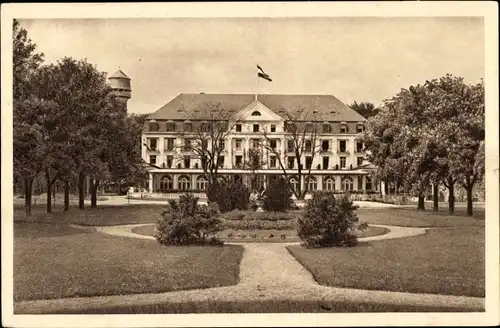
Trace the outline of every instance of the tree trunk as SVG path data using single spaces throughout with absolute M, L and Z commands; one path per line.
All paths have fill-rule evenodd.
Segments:
M 46 212 L 49 213 L 51 213 L 52 209 L 52 185 L 50 177 L 50 175 L 47 170 L 46 173 L 46 179 L 47 187 L 46 185 L 47 191 L 46 208 Z
M 85 176 L 83 172 L 81 172 L 79 173 L 78 182 L 79 201 L 79 209 L 82 210 L 84 209 L 84 203 L 85 191 L 84 184 Z
M 31 202 L 32 198 L 32 188 L 33 180 L 32 178 L 30 179 L 24 179 L 24 184 L 25 204 L 25 212 L 27 216 L 31 216 L 32 212 Z
M 418 198 L 418 203 L 417 210 L 425 210 L 425 195 L 423 193 L 419 193 Z
M 64 186 L 64 211 L 68 211 L 69 209 L 69 182 L 70 181 L 66 180 Z
M 90 182 L 91 194 L 91 208 L 96 208 L 97 206 L 97 191 L 100 179 L 96 179 L 95 182 L 91 180 Z
M 467 200 L 467 216 L 472 216 L 473 214 L 473 201 L 472 196 L 473 184 L 471 183 L 466 186 Z
M 454 194 L 454 183 L 451 179 L 448 180 L 449 186 L 448 184 L 449 194 L 448 205 L 450 214 L 454 214 L 455 199 Z
M 439 184 L 435 183 L 433 185 L 433 211 L 436 212 L 439 210 L 439 190 L 438 185 Z

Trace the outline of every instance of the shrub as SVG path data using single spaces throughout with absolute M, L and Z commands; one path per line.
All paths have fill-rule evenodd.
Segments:
M 196 245 L 205 244 L 218 245 L 223 243 L 215 238 L 214 234 L 224 229 L 223 228 L 222 221 L 217 218 L 219 213 L 216 205 L 212 203 L 206 206 L 197 205 L 198 199 L 191 194 L 180 195 L 179 201 L 169 199 L 169 204 L 162 214 L 162 218 L 157 222 L 155 237 L 161 245 Z
M 223 213 L 237 209 L 240 210 L 245 210 L 249 208 L 250 202 L 250 192 L 248 188 L 243 184 L 239 182 L 227 181 L 220 181 L 216 186 L 212 187 L 208 192 L 212 194 L 207 198 L 214 199 L 218 206 L 219 210 Z
M 351 247 L 357 245 L 357 238 L 355 234 L 355 224 L 359 221 L 355 211 L 357 208 L 346 194 L 337 200 L 332 192 L 318 192 L 313 194 L 313 197 L 306 207 L 303 216 L 298 218 L 297 227 L 297 234 L 306 247 L 321 247 L 342 246 Z
M 244 230 L 288 230 L 296 228 L 295 224 L 295 220 L 278 220 L 274 221 L 254 220 L 224 220 L 223 225 L 225 229 Z
M 288 186 L 288 184 L 284 178 L 279 178 L 272 182 L 266 190 L 264 194 L 263 207 L 265 211 L 283 212 L 290 208 L 292 202 L 291 198 L 291 192 Z

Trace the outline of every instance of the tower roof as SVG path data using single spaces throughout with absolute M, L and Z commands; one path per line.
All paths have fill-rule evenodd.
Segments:
M 124 72 L 119 69 L 120 70 L 117 70 L 114 74 L 109 77 L 109 79 L 115 78 L 130 79 Z

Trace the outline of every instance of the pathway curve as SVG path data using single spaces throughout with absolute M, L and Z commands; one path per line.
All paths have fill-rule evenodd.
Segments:
M 204 301 L 209 300 L 215 301 L 254 300 L 295 300 L 364 302 L 410 306 L 436 306 L 444 308 L 466 308 L 472 311 L 483 311 L 485 298 L 442 295 L 363 290 L 323 286 L 318 284 L 310 272 L 306 269 L 287 251 L 286 246 L 299 243 L 236 243 L 244 248 L 244 253 L 240 266 L 240 282 L 234 286 L 151 294 L 122 295 L 112 296 L 89 297 L 48 300 L 25 301 L 16 303 L 16 313 L 43 313 L 73 311 L 84 311 L 90 307 L 110 305 L 118 307 L 132 304 L 136 305 L 153 304 L 164 302 Z M 413 228 L 377 225 L 391 230 L 383 235 L 361 238 L 360 241 L 371 241 L 407 237 L 425 234 L 427 228 Z M 154 240 L 154 237 L 134 233 L 131 229 L 151 224 L 134 224 L 117 226 L 96 227 L 97 231 L 110 235 Z

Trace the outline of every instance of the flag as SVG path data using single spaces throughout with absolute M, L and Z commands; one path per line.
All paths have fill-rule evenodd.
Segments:
M 262 78 L 268 81 L 272 82 L 272 80 L 269 75 L 264 72 L 262 68 L 258 65 L 257 64 L 258 71 L 259 69 L 258 73 L 258 77 Z

